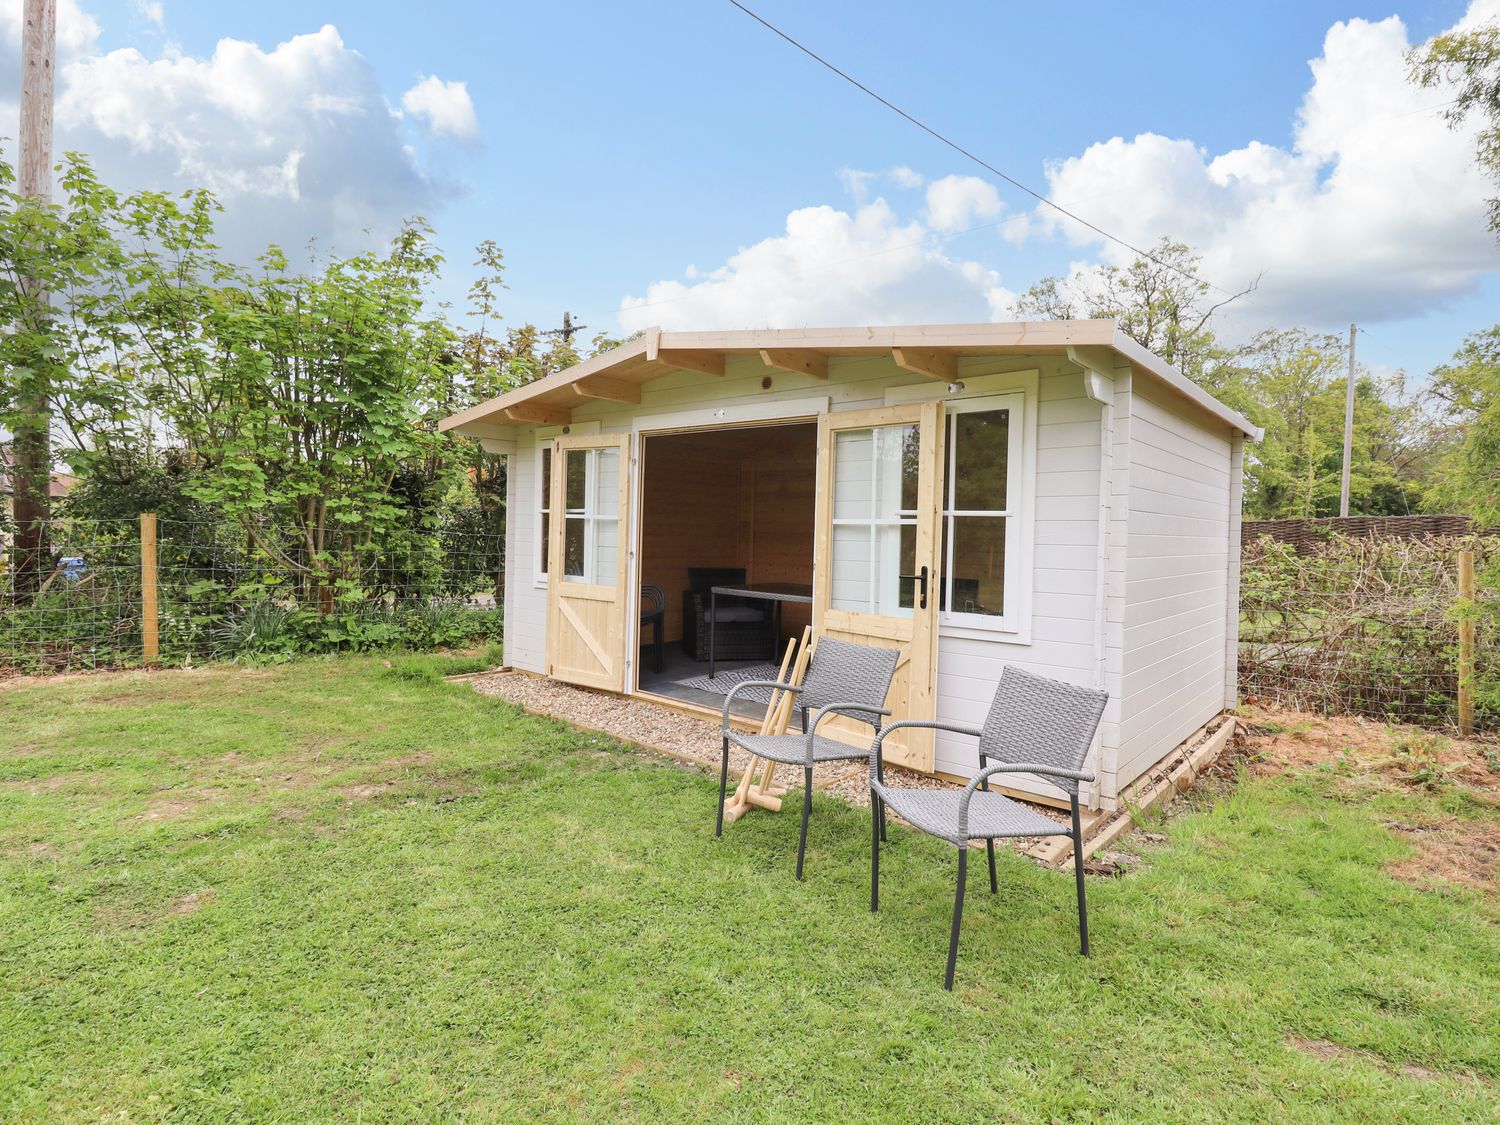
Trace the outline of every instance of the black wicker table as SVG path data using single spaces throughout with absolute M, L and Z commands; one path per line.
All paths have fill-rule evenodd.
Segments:
M 786 602 L 812 605 L 812 585 L 793 583 L 747 583 L 713 586 L 710 591 L 709 652 L 709 679 L 715 676 L 714 634 L 717 617 L 717 597 L 721 595 L 762 600 L 772 603 L 773 627 L 776 637 L 780 637 L 781 611 Z

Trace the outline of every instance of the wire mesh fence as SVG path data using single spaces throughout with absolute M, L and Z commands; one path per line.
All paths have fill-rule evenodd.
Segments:
M 1438 727 L 1457 724 L 1460 672 L 1460 617 L 1468 616 L 1475 622 L 1474 673 L 1477 727 L 1500 728 L 1500 627 L 1500 591 L 1483 578 L 1500 558 L 1500 544 L 1495 539 L 1442 537 L 1424 539 L 1338 536 L 1313 547 L 1264 538 L 1245 546 L 1241 569 L 1240 686 L 1242 695 L 1324 713 L 1347 713 Z M 1459 557 L 1464 549 L 1474 550 L 1481 579 L 1469 609 L 1462 608 L 1459 589 Z
M 61 520 L 49 529 L 48 564 L 38 590 L 17 590 L 11 565 L 0 573 L 0 675 L 128 667 L 146 662 L 179 665 L 240 658 L 275 659 L 301 653 L 466 647 L 500 640 L 502 632 L 503 535 L 453 523 L 375 543 L 355 528 L 311 534 L 293 527 L 246 526 L 232 521 L 189 521 Z M 143 526 L 155 551 L 142 551 Z

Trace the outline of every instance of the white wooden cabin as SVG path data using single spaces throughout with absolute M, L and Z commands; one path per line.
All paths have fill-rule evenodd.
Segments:
M 813 604 L 786 607 L 783 638 L 810 619 L 817 632 L 906 650 L 888 702 L 899 716 L 981 723 L 1004 665 L 1109 690 L 1110 702 L 1090 764 L 1099 777 L 1088 796 L 1092 808 L 1113 809 L 1127 786 L 1223 709 L 1235 706 L 1242 447 L 1259 429 L 1104 320 L 1029 323 L 702 332 L 649 331 L 616 349 L 446 419 L 442 424 L 509 456 L 505 620 L 507 665 L 593 688 L 683 701 L 672 680 L 654 674 L 638 621 L 640 586 L 648 582 L 666 590 L 666 640 L 681 673 L 687 567 L 738 567 L 749 583 L 806 583 Z M 911 737 L 887 757 L 919 770 L 966 777 L 978 768 L 972 739 Z

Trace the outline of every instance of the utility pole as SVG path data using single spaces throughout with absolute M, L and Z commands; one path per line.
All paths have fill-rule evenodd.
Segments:
M 582 324 L 573 324 L 570 312 L 565 311 L 563 315 L 563 323 L 561 328 L 545 331 L 542 335 L 561 337 L 565 345 L 571 345 L 572 336 L 588 327 Z
M 52 141 L 56 14 L 56 0 L 24 0 L 22 47 L 22 81 L 20 111 L 19 196 L 42 208 L 50 202 L 52 175 Z M 34 592 L 40 583 L 46 540 L 51 473 L 50 440 L 50 398 L 44 377 L 22 403 L 22 413 L 13 435 L 12 479 L 14 520 L 16 524 L 15 587 L 18 594 Z M 43 303 L 48 298 L 35 279 L 22 279 L 29 298 Z
M 1355 345 L 1357 328 L 1356 324 L 1351 323 L 1349 331 L 1348 358 L 1348 368 L 1341 482 L 1341 491 L 1339 516 L 1345 517 L 1349 516 L 1352 449 L 1355 402 L 1355 386 L 1356 372 Z

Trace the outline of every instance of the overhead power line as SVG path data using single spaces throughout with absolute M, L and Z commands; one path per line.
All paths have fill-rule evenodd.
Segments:
M 1104 238 L 1129 250 L 1138 256 L 1227 295 L 1234 296 L 1231 292 L 1147 251 L 1085 219 L 1053 201 L 1043 194 L 1010 176 L 876 92 L 789 34 L 770 22 L 738 0 L 727 0 L 735 7 L 792 46 L 927 134 L 1013 187 L 1032 197 L 1042 204 Z

